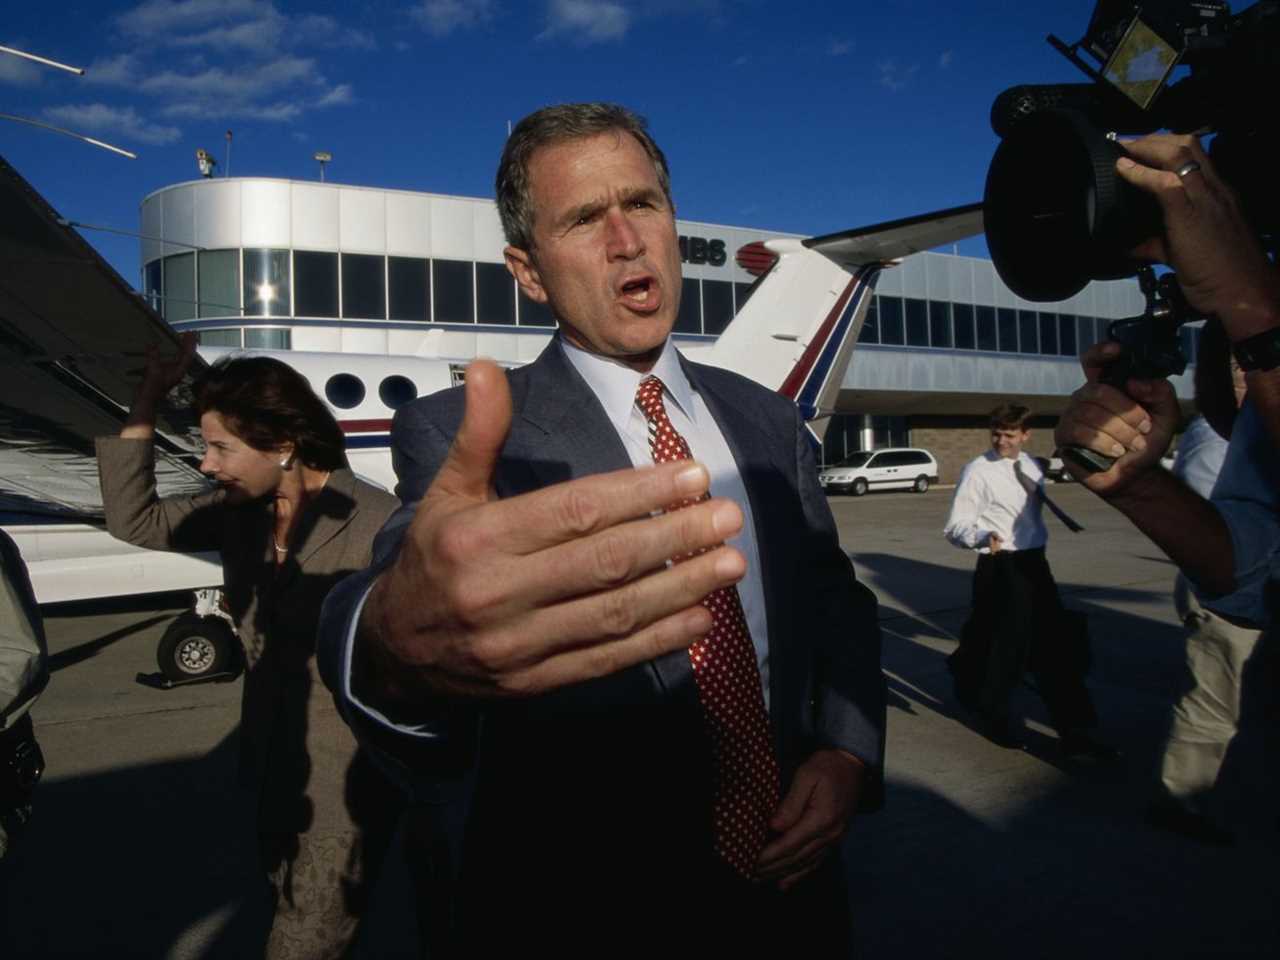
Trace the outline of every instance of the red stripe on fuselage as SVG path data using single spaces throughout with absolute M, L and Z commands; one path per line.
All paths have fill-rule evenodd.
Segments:
M 379 432 L 384 432 L 390 430 L 392 419 L 373 419 L 341 420 L 337 421 L 344 433 Z
M 777 392 L 794 401 L 821 353 L 843 311 L 854 288 L 860 280 L 855 276 L 848 284 L 814 337 Z

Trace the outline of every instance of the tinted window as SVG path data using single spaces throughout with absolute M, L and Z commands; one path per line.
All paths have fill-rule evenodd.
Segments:
M 162 261 L 158 259 L 147 264 L 144 270 L 144 293 L 150 307 L 158 313 L 163 313 L 162 292 Z
M 924 300 L 908 298 L 904 301 L 906 325 L 906 337 L 908 345 L 919 346 L 929 346 L 929 326 L 927 304 Z
M 903 462 L 906 464 L 926 464 L 930 462 L 929 456 L 922 452 L 917 451 L 904 454 L 904 458 Z
M 372 319 L 386 319 L 385 275 L 385 266 L 383 256 L 344 253 L 341 257 L 343 316 L 348 317 Z
M 239 274 L 240 250 L 201 251 L 198 258 L 199 316 L 204 317 L 239 316 L 240 279 Z
M 197 332 L 197 341 L 201 346 L 241 348 L 241 328 L 233 329 L 225 329 L 203 330 Z
M 243 301 L 245 314 L 252 316 L 288 316 L 291 308 L 290 273 L 290 255 L 288 250 L 244 249 L 243 254 Z
M 1017 342 L 1018 324 L 1017 314 L 1015 310 L 1007 308 L 998 308 L 997 313 L 997 320 L 999 347 L 1000 352 L 1017 352 L 1018 348 Z
M 953 304 L 952 309 L 954 329 L 954 346 L 961 349 L 974 349 L 976 344 L 974 322 L 974 307 L 969 304 Z
M 1078 352 L 1082 353 L 1097 342 L 1096 328 L 1093 317 L 1078 316 L 1077 320 L 1078 334 L 1078 342 L 1077 346 Z
M 1041 353 L 1057 355 L 1058 351 L 1058 318 L 1057 314 L 1041 312 L 1039 316 L 1040 334 L 1040 349 Z
M 164 318 L 172 322 L 196 317 L 195 257 L 194 253 L 184 253 L 165 258 L 164 274 L 165 300 Z
M 296 281 L 295 303 L 297 316 L 334 318 L 338 316 L 339 302 L 338 257 L 337 253 L 306 251 L 294 251 L 294 265 Z
M 701 313 L 699 282 L 697 278 L 684 278 L 682 284 L 682 291 L 679 312 L 674 327 L 675 331 L 686 333 L 701 333 L 700 318 Z
M 703 313 L 703 328 L 705 333 L 717 335 L 723 333 L 733 316 L 733 288 L 731 282 L 714 280 L 702 280 Z
M 865 466 L 869 469 L 874 468 L 882 468 L 890 465 L 888 461 L 887 455 L 881 454 L 872 457 Z
M 881 344 L 904 344 L 903 304 L 901 298 L 885 296 L 879 297 L 878 312 L 880 339 Z
M 245 347 L 251 349 L 286 350 L 291 349 L 291 331 L 286 328 L 251 328 L 244 329 Z
M 937 347 L 952 347 L 951 306 L 948 302 L 929 301 L 930 340 L 931 345 Z
M 879 296 L 873 296 L 866 313 L 863 324 L 859 334 L 858 343 L 879 343 L 878 308 Z
M 554 317 L 549 307 L 545 304 L 531 300 L 521 291 L 518 296 L 519 310 L 519 325 L 524 326 L 551 327 L 556 326 Z
M 416 398 L 417 390 L 413 382 L 407 377 L 400 375 L 391 375 L 384 378 L 379 385 L 379 397 L 383 404 L 392 409 L 396 409 Z
M 1037 313 L 1034 311 L 1018 310 L 1018 321 L 1020 337 L 1020 353 L 1038 353 L 1038 324 Z
M 479 323 L 513 325 L 516 321 L 515 312 L 516 288 L 514 279 L 503 264 L 476 262 L 477 317 Z
M 861 451 L 851 455 L 840 461 L 837 465 L 847 467 L 860 467 L 864 465 L 871 456 L 870 452 Z
M 343 409 L 350 409 L 359 405 L 363 400 L 366 392 L 364 385 L 360 379 L 349 373 L 339 373 L 330 377 L 325 385 L 325 396 L 333 406 Z
M 996 351 L 998 347 L 996 312 L 993 307 L 979 306 L 976 308 L 977 328 L 977 349 L 987 351 Z
M 464 323 L 474 322 L 473 297 L 473 265 L 471 261 L 432 260 L 434 296 L 434 318 L 435 322 Z
M 1077 355 L 1077 336 L 1076 319 L 1074 315 L 1059 314 L 1059 353 L 1063 356 L 1073 357 Z
M 394 320 L 425 321 L 429 319 L 430 309 L 430 265 L 428 260 L 422 258 L 388 257 L 389 317 Z

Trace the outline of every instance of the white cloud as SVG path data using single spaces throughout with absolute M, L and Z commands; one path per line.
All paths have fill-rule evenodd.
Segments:
M 953 61 L 953 51 L 949 49 L 944 51 L 943 51 L 939 57 L 938 64 L 939 68 L 944 70 L 949 68 Z
M 488 23 L 492 20 L 496 11 L 493 0 L 424 0 L 411 9 L 412 16 L 430 33 L 438 37 L 446 36 L 456 30 L 472 28 Z
M 181 137 L 181 129 L 171 126 L 163 126 L 146 122 L 133 107 L 118 108 L 99 103 L 78 105 L 65 105 L 46 109 L 44 113 L 46 117 L 77 132 L 88 132 L 155 145 L 171 144 Z
M 341 105 L 348 105 L 355 102 L 351 84 L 339 84 L 318 98 L 314 104 L 315 108 L 322 108 Z
M 558 35 L 567 35 L 581 43 L 592 43 L 618 39 L 625 35 L 630 26 L 631 14 L 622 4 L 611 0 L 551 0 L 548 12 L 548 26 L 538 37 L 542 39 Z
M 51 69 L 12 54 L 0 53 L 0 84 L 5 84 L 23 87 L 32 87 L 40 85 L 44 77 L 45 72 Z M 4 45 L 30 52 L 37 52 L 28 49 L 24 43 L 6 40 Z
M 900 65 L 893 59 L 881 60 L 876 66 L 879 73 L 878 83 L 893 92 L 901 91 L 912 81 L 919 69 L 919 64 L 913 64 L 905 66 Z
M 147 1 L 119 16 L 116 21 L 125 34 L 145 38 L 151 43 L 162 42 L 177 32 L 197 29 L 243 16 L 260 17 L 266 14 L 279 15 L 272 4 L 263 0 L 145 0 Z
M 125 53 L 112 57 L 96 60 L 87 66 L 84 78 L 86 83 L 108 86 L 133 86 L 141 80 L 145 72 L 141 61 L 132 53 Z
M 290 25 L 291 42 L 299 46 L 318 46 L 326 48 L 345 48 L 365 50 L 377 50 L 377 42 L 371 33 L 346 26 L 331 16 L 316 14 L 306 14 L 295 18 Z
M 852 41 L 836 39 L 832 39 L 828 46 L 828 53 L 830 56 L 837 57 L 846 55 L 853 49 L 853 45 Z

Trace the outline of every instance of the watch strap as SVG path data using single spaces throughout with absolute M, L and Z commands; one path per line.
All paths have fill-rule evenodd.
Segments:
M 1233 344 L 1233 351 L 1241 369 L 1245 371 L 1267 371 L 1280 367 L 1280 326 L 1277 326 Z

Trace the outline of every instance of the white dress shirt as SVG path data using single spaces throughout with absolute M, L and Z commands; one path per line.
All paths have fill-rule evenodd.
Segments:
M 642 374 L 620 363 L 575 347 L 561 339 L 566 356 L 597 397 L 622 441 L 634 466 L 651 466 L 654 460 L 650 451 L 647 420 L 635 401 L 638 386 L 646 376 L 656 376 L 665 384 L 664 404 L 673 427 L 684 437 L 694 458 L 709 470 L 711 495 L 736 501 L 745 517 L 741 534 L 727 541 L 746 557 L 746 574 L 737 587 L 755 650 L 767 707 L 769 698 L 767 626 L 759 554 L 749 498 L 731 450 L 701 396 L 692 387 L 680 365 L 677 350 L 669 338 L 652 370 Z
M 1019 462 L 1027 479 L 1041 487 L 1044 476 L 1035 461 L 1025 453 L 1020 453 L 1017 461 L 1003 457 L 991 450 L 968 463 L 962 472 L 944 531 L 945 538 L 958 547 L 989 553 L 988 538 L 992 532 L 1001 538 L 1001 550 L 1023 550 L 1044 547 L 1047 542 L 1047 531 L 1041 515 L 1041 504 L 1038 498 L 1032 498 L 1015 476 L 1014 463 Z

